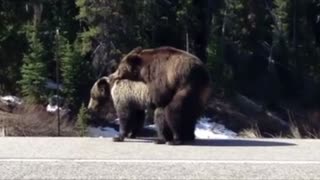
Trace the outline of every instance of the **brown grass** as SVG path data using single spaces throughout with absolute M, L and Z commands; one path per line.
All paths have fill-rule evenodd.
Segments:
M 286 138 L 294 138 L 298 139 L 305 138 L 320 138 L 320 108 L 309 108 L 290 106 L 286 105 L 280 106 L 284 109 L 270 112 L 268 109 L 255 110 L 258 108 L 248 107 L 246 103 L 240 104 L 235 103 L 234 99 L 230 98 L 214 98 L 208 105 L 206 111 L 206 116 L 215 118 L 218 123 L 224 124 L 228 128 L 238 133 L 242 137 L 249 137 Z
M 5 135 L 8 136 L 57 136 L 58 130 L 58 126 L 57 117 L 55 114 L 51 114 L 45 111 L 45 108 L 39 105 L 25 105 L 15 109 L 13 113 L 4 113 L 0 114 L 0 120 L 2 120 L 2 126 L 5 126 Z M 61 117 L 60 132 L 60 136 L 75 136 L 76 134 L 74 130 L 74 125 L 72 122 L 68 122 L 67 117 Z
M 258 126 L 242 130 L 238 133 L 239 136 L 245 138 L 260 138 L 264 137 L 262 136 L 260 131 L 258 127 L 256 127 Z

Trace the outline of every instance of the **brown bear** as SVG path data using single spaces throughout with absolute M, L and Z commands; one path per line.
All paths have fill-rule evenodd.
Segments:
M 104 108 L 106 103 L 111 100 L 112 100 L 120 122 L 119 135 L 113 138 L 114 141 L 123 141 L 125 137 L 135 138 L 137 134 L 142 128 L 144 124 L 145 115 L 145 111 L 150 103 L 150 97 L 148 89 L 146 85 L 142 82 L 138 82 L 127 80 L 117 80 L 113 82 L 110 82 L 108 77 L 102 77 L 95 82 L 91 90 L 90 99 L 89 103 L 88 108 L 91 112 L 97 112 Z
M 211 82 L 209 74 L 203 63 L 195 56 L 187 52 L 171 47 L 161 47 L 153 49 L 143 49 L 139 47 L 133 50 L 122 59 L 116 71 L 110 75 L 110 79 L 127 79 L 135 81 L 140 81 L 146 83 L 149 89 L 151 102 L 156 109 L 154 118 L 158 131 L 158 140 L 155 142 L 161 144 L 167 142 L 174 145 L 184 143 L 182 142 L 196 139 L 194 133 L 196 121 L 203 111 L 211 92 Z

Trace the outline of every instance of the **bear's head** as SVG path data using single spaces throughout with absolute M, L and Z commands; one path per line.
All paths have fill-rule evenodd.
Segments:
M 102 77 L 96 81 L 91 89 L 90 96 L 90 100 L 88 106 L 89 111 L 94 114 L 98 114 L 104 110 L 108 102 L 111 101 L 110 89 L 109 78 L 107 77 Z
M 127 79 L 135 81 L 140 81 L 141 79 L 141 77 L 140 72 L 143 64 L 142 59 L 142 58 L 139 54 L 142 50 L 142 48 L 141 47 L 137 47 L 130 52 L 123 58 L 121 60 L 119 65 L 117 69 L 113 74 L 109 75 L 110 81 L 114 82 L 115 80 L 120 79 Z

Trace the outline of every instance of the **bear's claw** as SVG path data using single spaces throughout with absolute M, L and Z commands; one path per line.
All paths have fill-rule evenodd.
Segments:
M 118 136 L 114 137 L 113 136 L 113 141 L 116 142 L 123 142 L 124 141 L 124 137 Z

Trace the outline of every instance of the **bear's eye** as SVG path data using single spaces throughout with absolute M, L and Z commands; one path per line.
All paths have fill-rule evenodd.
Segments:
M 122 76 L 126 76 L 126 73 L 129 72 L 129 68 L 127 66 L 123 68 L 122 68 L 120 72 L 120 73 Z
M 96 99 L 96 97 L 95 93 L 90 93 L 90 97 L 93 99 Z

